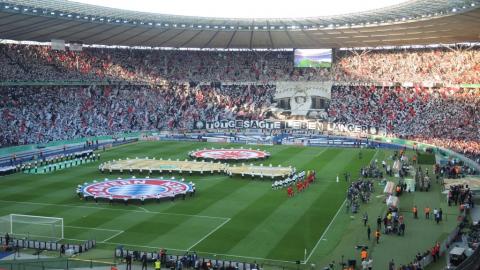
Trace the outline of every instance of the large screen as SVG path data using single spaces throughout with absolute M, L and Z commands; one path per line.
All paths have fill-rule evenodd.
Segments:
M 327 68 L 331 67 L 332 59 L 332 49 L 295 49 L 294 54 L 294 67 L 301 67 L 307 68 L 311 67 L 316 68 Z

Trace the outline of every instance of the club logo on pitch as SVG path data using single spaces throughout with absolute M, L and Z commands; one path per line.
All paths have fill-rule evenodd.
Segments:
M 235 159 L 239 160 L 258 159 L 264 158 L 269 155 L 265 152 L 256 150 L 244 149 L 213 149 L 209 150 L 199 150 L 191 153 L 191 156 L 195 158 L 213 159 L 218 160 L 224 160 Z
M 180 194 L 192 191 L 192 187 L 187 183 L 172 180 L 156 179 L 123 179 L 121 180 L 113 180 L 86 185 L 83 189 L 83 194 L 95 197 L 110 197 L 114 199 L 125 199 L 146 198 L 144 199 L 153 198 L 159 198 L 170 197 L 175 194 Z

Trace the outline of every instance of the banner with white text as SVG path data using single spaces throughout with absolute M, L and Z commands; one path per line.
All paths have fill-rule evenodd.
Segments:
M 345 133 L 353 133 L 373 135 L 381 134 L 381 131 L 379 127 L 344 123 L 336 123 L 324 121 L 306 120 L 220 120 L 218 121 L 197 121 L 194 126 L 195 129 L 217 130 L 220 129 L 255 129 L 278 130 L 312 130 Z

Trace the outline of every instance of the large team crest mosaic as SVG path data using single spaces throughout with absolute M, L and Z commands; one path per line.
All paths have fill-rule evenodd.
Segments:
M 158 179 L 146 178 L 144 179 L 132 178 L 130 179 L 125 179 L 109 180 L 101 182 L 87 184 L 81 187 L 81 193 L 86 197 L 118 199 L 151 199 L 155 198 L 157 199 L 171 197 L 180 194 L 185 194 L 193 191 L 193 187 L 191 183 L 187 183 L 169 179 Z
M 263 159 L 268 157 L 270 154 L 264 151 L 248 149 L 204 149 L 202 150 L 198 150 L 188 153 L 193 158 L 199 159 L 214 160 L 225 160 L 223 161 L 232 160 L 248 160 Z

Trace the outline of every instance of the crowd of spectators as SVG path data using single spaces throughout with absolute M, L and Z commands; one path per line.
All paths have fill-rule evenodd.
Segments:
M 339 85 L 332 88 L 332 97 L 328 112 L 330 119 L 334 121 L 381 127 L 386 129 L 387 133 L 396 136 L 415 140 L 450 149 L 466 154 L 476 156 L 480 155 L 480 135 L 479 131 L 480 113 L 480 90 L 475 88 L 434 88 L 414 87 L 410 88 L 398 86 L 392 87 L 378 87 L 371 85 L 351 85 L 343 86 Z
M 0 49 L 0 80 L 42 81 L 47 80 L 126 81 L 132 83 L 142 83 L 157 84 L 165 81 L 196 82 L 210 82 L 214 81 L 229 82 L 260 82 L 264 83 L 281 80 L 331 80 L 331 72 L 327 69 L 294 68 L 293 61 L 293 52 L 289 51 L 206 51 L 184 50 L 158 50 L 114 48 L 85 48 L 80 52 L 51 50 L 49 46 L 8 44 L 1 44 Z
M 334 81 L 344 83 L 374 83 L 378 85 L 408 82 L 412 83 L 445 84 L 480 83 L 480 47 L 463 47 L 375 50 L 339 50 L 335 53 L 333 67 L 328 69 L 294 68 L 293 51 L 216 51 L 194 50 L 164 50 L 121 48 L 83 48 L 83 51 L 65 51 L 53 50 L 48 46 L 12 44 L 0 44 L 0 80 L 108 80 L 144 83 L 158 83 L 164 80 L 206 82 L 216 81 L 229 82 L 247 81 L 251 82 L 298 81 Z
M 478 47 L 449 47 L 447 48 L 434 48 L 391 50 L 385 50 L 339 51 L 335 77 L 338 80 L 349 82 L 386 83 L 398 82 L 402 83 L 407 82 L 418 83 L 422 82 L 447 84 L 480 83 L 480 55 Z
M 480 162 L 480 92 L 479 88 L 403 86 L 377 86 L 392 85 L 396 82 L 465 83 L 480 83 L 480 49 L 476 47 L 463 48 L 459 47 L 425 49 L 337 51 L 333 67 L 329 69 L 294 68 L 292 51 L 234 51 L 166 50 L 111 48 L 84 48 L 81 52 L 51 50 L 49 46 L 10 44 L 0 44 L 0 81 L 82 80 L 88 83 L 96 81 L 110 82 L 109 86 L 95 87 L 91 86 L 75 87 L 56 86 L 52 87 L 5 87 L 1 89 L 0 111 L 2 115 L 0 145 L 12 145 L 108 134 L 119 132 L 168 128 L 189 129 L 196 120 L 242 119 L 264 119 L 275 95 L 275 81 L 317 81 L 334 80 L 328 114 L 331 121 L 374 126 L 386 129 L 389 134 L 452 149 Z
M 239 119 L 261 119 L 266 111 L 270 104 L 274 88 L 267 86 L 243 85 L 236 85 L 216 87 L 209 85 L 190 86 L 186 84 L 179 84 L 173 83 L 168 85 L 146 86 L 133 85 L 123 86 L 55 87 L 7 87 L 1 88 L 0 113 L 3 117 L 0 121 L 0 146 L 23 144 L 39 143 L 83 137 L 115 134 L 120 132 L 133 131 L 171 129 L 192 129 L 196 120 Z

